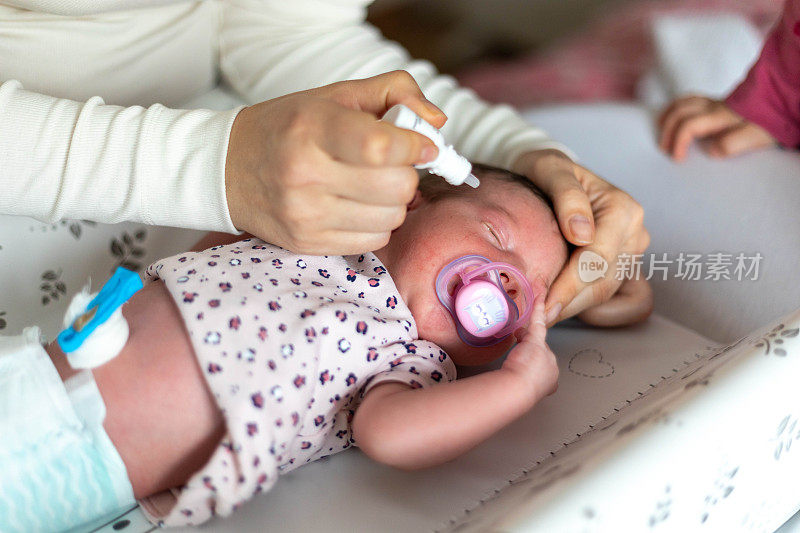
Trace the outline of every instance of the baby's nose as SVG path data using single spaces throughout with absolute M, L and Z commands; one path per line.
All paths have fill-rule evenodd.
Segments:
M 503 287 L 506 292 L 512 299 L 516 300 L 519 294 L 519 286 L 517 282 L 515 277 L 510 275 L 506 272 L 500 270 L 500 278 L 502 282 Z

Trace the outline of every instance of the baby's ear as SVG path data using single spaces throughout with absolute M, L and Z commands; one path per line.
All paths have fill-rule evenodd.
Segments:
M 412 200 L 407 205 L 407 211 L 412 211 L 419 207 L 425 200 L 420 191 L 417 190 Z

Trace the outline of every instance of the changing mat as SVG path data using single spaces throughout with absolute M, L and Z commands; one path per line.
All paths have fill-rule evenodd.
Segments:
M 558 391 L 535 407 L 531 412 L 468 454 L 446 465 L 420 472 L 404 473 L 374 463 L 354 449 L 285 475 L 271 492 L 254 500 L 227 519 L 212 521 L 207 530 L 221 532 L 264 531 L 297 532 L 452 531 L 637 531 L 658 526 L 665 531 L 693 531 L 705 526 L 708 531 L 772 531 L 794 513 L 800 503 L 800 482 L 794 474 L 800 465 L 800 404 L 794 383 L 800 368 L 799 311 L 729 345 L 716 346 L 699 335 L 657 315 L 633 328 L 599 330 L 571 322 L 550 331 L 550 344 L 557 355 L 561 372 Z M 148 531 L 151 527 L 136 508 L 99 522 L 99 531 Z
M 775 531 L 800 505 L 800 480 L 795 476 L 800 466 L 800 399 L 795 382 L 800 368 L 800 310 L 731 344 L 711 350 L 646 391 L 587 432 L 576 437 L 532 469 L 511 480 L 509 487 L 477 509 L 472 509 L 453 524 L 458 531 L 641 531 L 647 528 L 665 531 Z
M 668 279 L 655 282 L 657 314 L 641 326 L 600 331 L 571 322 L 552 329 L 548 336 L 561 368 L 560 389 L 521 419 L 460 459 L 434 469 L 412 473 L 398 472 L 371 462 L 355 449 L 291 472 L 271 492 L 252 501 L 228 519 L 212 521 L 205 531 L 396 531 L 518 529 L 533 531 L 587 530 L 622 531 L 704 524 L 768 531 L 800 508 L 800 492 L 786 472 L 797 472 L 799 399 L 790 379 L 798 373 L 797 314 L 777 320 L 800 305 L 800 290 L 795 282 L 800 246 L 800 187 L 798 154 L 775 150 L 727 162 L 710 161 L 695 152 L 683 168 L 669 162 L 654 149 L 651 116 L 635 106 L 572 106 L 538 111 L 529 117 L 576 150 L 585 164 L 631 192 L 645 207 L 654 252 L 760 252 L 764 258 L 758 281 Z M 100 226 L 74 221 L 49 226 L 21 218 L 0 217 L 0 331 L 14 334 L 30 323 L 41 323 L 50 337 L 56 332 L 67 296 L 80 288 L 88 274 L 103 280 L 118 263 L 137 267 L 190 246 L 198 233 L 134 225 Z M 152 529 L 135 507 L 87 526 L 83 531 L 147 531 Z
M 211 522 L 210 529 L 218 532 L 271 531 L 306 533 L 311 531 L 362 532 L 389 531 L 427 531 L 445 528 L 465 512 L 475 509 L 523 473 L 536 471 L 538 466 L 617 414 L 660 382 L 685 371 L 713 350 L 712 341 L 657 315 L 644 324 L 624 329 L 593 329 L 572 321 L 551 331 L 549 343 L 559 359 L 560 375 L 558 392 L 543 401 L 524 417 L 463 457 L 440 467 L 412 473 L 398 471 L 373 462 L 357 450 L 347 451 L 300 468 L 282 477 L 271 492 L 248 503 L 227 519 Z M 123 517 L 142 524 L 136 511 Z

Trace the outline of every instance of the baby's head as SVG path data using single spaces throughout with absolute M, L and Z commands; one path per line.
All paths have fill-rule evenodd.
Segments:
M 426 175 L 421 178 L 419 191 L 409 206 L 406 220 L 392 235 L 389 243 L 376 253 L 385 265 L 416 320 L 419 337 L 439 344 L 459 365 L 477 365 L 492 361 L 507 351 L 513 341 L 513 336 L 494 346 L 479 348 L 468 346 L 458 336 L 452 317 L 439 301 L 434 288 L 436 278 L 443 267 L 459 257 L 474 254 L 483 256 L 494 262 L 504 262 L 515 266 L 527 276 L 537 298 L 544 298 L 550 285 L 561 270 L 567 258 L 568 246 L 561 233 L 549 203 L 538 189 L 524 177 L 496 168 L 475 164 L 472 171 L 481 181 L 480 188 L 452 187 L 437 176 Z M 525 298 L 512 278 L 500 273 L 507 290 L 521 309 Z

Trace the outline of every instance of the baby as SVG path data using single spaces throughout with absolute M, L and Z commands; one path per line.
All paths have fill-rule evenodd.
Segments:
M 432 175 L 423 178 L 405 220 L 384 248 L 360 256 L 304 257 L 255 239 L 209 234 L 193 251 L 160 260 L 147 269 L 148 284 L 125 305 L 124 314 L 130 326 L 130 337 L 121 354 L 92 372 L 107 409 L 104 428 L 122 459 L 135 495 L 153 522 L 165 525 L 199 524 L 214 515 L 227 515 L 258 492 L 268 491 L 281 473 L 355 445 L 374 460 L 403 469 L 418 469 L 449 461 L 483 441 L 555 390 L 558 372 L 555 359 L 546 344 L 543 305 L 548 288 L 567 259 L 567 247 L 547 201 L 524 177 L 476 164 L 480 188 L 452 187 Z M 513 265 L 523 273 L 533 288 L 536 304 L 528 326 L 490 347 L 473 347 L 460 340 L 453 319 L 437 298 L 434 283 L 443 266 L 469 253 Z M 517 339 L 501 368 L 456 381 L 456 365 L 482 365 L 503 356 Z M 46 347 L 62 379 L 74 374 L 57 344 Z M 513 275 L 499 274 L 508 295 L 522 308 L 523 292 Z

